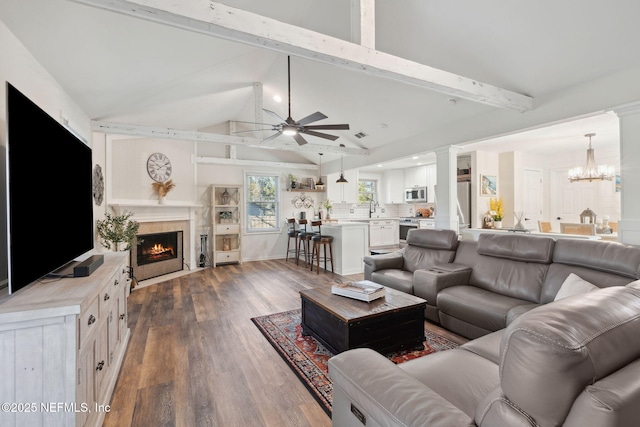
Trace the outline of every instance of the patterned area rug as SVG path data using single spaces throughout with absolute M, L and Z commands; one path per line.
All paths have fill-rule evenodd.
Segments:
M 329 415 L 331 414 L 332 391 L 332 382 L 328 375 L 328 359 L 333 356 L 324 346 L 311 336 L 303 336 L 301 332 L 301 309 L 257 317 L 251 319 L 284 360 L 298 376 Z M 395 363 L 400 363 L 438 351 L 456 348 L 458 344 L 438 334 L 425 330 L 425 349 L 417 351 L 399 351 L 386 356 Z

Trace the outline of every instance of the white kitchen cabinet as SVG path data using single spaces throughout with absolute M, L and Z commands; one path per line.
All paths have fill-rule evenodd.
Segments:
M 427 193 L 427 202 L 431 203 L 435 203 L 435 186 L 437 183 L 437 164 L 426 165 L 427 183 L 428 188 Z
M 340 173 L 328 174 L 326 186 L 327 190 L 327 199 L 335 203 L 345 203 L 358 204 L 358 170 L 348 170 L 344 172 L 344 177 L 349 182 L 342 184 L 335 182 L 340 178 Z
M 371 220 L 369 226 L 369 241 L 370 247 L 392 246 L 399 244 L 399 225 L 397 220 Z
M 405 178 L 404 180 L 406 188 L 419 187 L 427 187 L 427 166 L 417 166 L 415 167 L 407 168 L 405 171 Z
M 392 170 L 388 170 L 384 172 L 383 176 L 381 192 L 381 203 L 404 203 L 404 191 L 405 187 L 404 176 L 404 171 L 401 169 L 394 169 Z

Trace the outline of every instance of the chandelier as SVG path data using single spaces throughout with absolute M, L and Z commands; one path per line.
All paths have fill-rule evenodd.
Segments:
M 584 136 L 589 138 L 589 147 L 587 151 L 587 156 L 586 165 L 583 167 L 570 168 L 568 178 L 570 182 L 597 181 L 612 180 L 614 176 L 615 172 L 613 167 L 605 165 L 597 165 L 595 160 L 594 151 L 592 147 L 591 139 L 596 133 L 589 133 Z

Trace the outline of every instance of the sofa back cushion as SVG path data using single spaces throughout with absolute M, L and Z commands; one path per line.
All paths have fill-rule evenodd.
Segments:
M 542 237 L 511 234 L 481 234 L 478 239 L 477 254 L 475 258 L 469 283 L 478 287 L 507 296 L 524 300 L 535 303 L 539 303 L 542 286 L 547 271 L 551 262 L 554 244 L 553 239 Z M 456 257 L 456 262 L 460 261 Z
M 562 425 L 574 402 L 587 386 L 595 383 L 621 369 L 640 357 L 640 342 L 637 338 L 640 334 L 640 290 L 632 287 L 611 287 L 580 295 L 576 295 L 541 306 L 522 315 L 507 327 L 501 345 L 501 361 L 500 365 L 501 387 L 507 399 L 532 417 L 538 425 Z M 628 378 L 629 382 L 638 378 Z
M 640 247 L 627 245 L 621 243 L 572 239 L 559 239 L 555 245 L 553 256 L 553 262 L 550 267 L 544 282 L 541 297 L 541 303 L 547 303 L 553 301 L 559 289 L 570 273 L 576 274 L 581 278 L 599 287 L 621 286 L 640 278 Z
M 403 269 L 412 272 L 418 269 L 427 269 L 436 264 L 448 263 L 454 260 L 458 243 L 456 231 L 450 230 L 418 229 L 414 230 L 410 230 L 407 237 L 407 245 L 404 249 L 404 262 Z

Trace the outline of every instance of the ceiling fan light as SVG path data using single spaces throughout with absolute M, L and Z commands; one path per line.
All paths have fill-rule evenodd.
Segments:
M 284 135 L 291 136 L 295 135 L 298 133 L 296 128 L 292 126 L 284 126 L 282 132 Z

